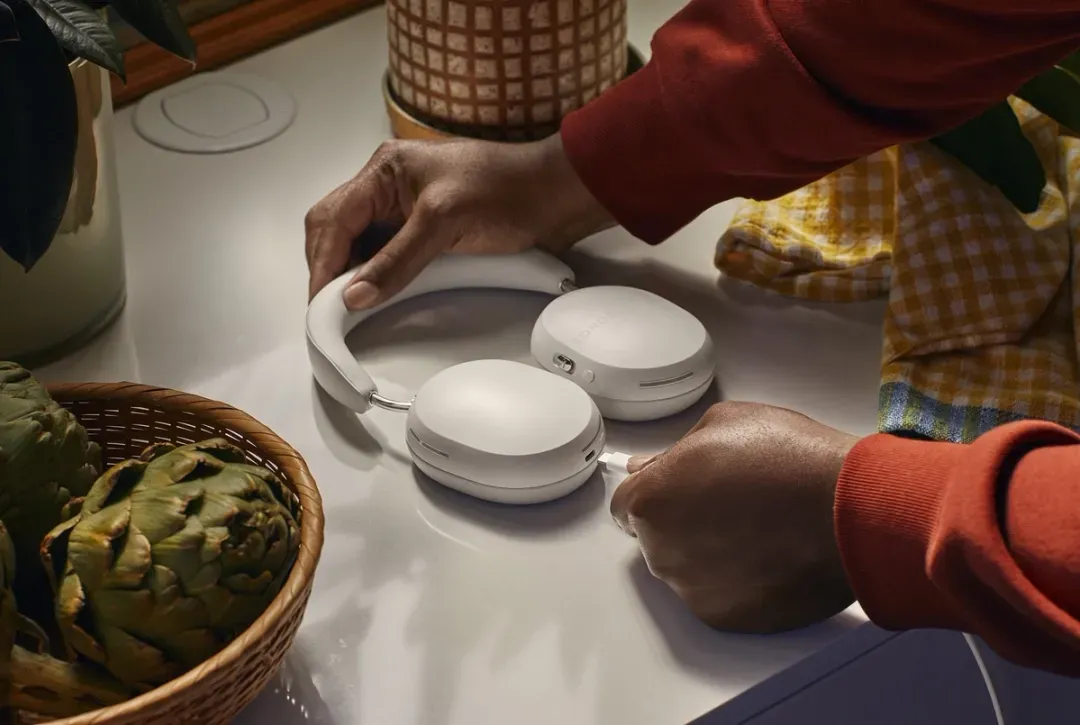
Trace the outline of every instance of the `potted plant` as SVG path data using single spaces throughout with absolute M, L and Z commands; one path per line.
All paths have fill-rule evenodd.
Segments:
M 387 0 L 389 66 L 383 90 L 394 133 L 397 137 L 428 138 L 450 135 L 520 141 L 541 138 L 556 132 L 563 117 L 622 80 L 638 61 L 627 46 L 627 0 L 395 0 Z
M 1008 100 L 1003 100 L 990 109 L 958 127 L 930 140 L 932 144 L 957 159 L 990 185 L 998 188 L 1021 213 L 1031 213 L 1037 210 L 1046 181 L 1045 169 L 1034 148 L 1025 135 Z M 1013 94 L 1073 133 L 1080 133 L 1080 53 L 1076 53 L 1028 81 Z
M 154 44 L 194 63 L 195 46 L 184 25 L 175 0 L 115 0 L 106 3 L 75 0 L 0 0 L 0 146 L 4 157 L 0 175 L 0 357 L 34 365 L 87 339 L 111 321 L 122 308 L 125 297 L 125 277 L 116 170 L 112 149 L 112 108 L 109 73 L 125 78 L 124 56 L 105 16 L 106 6 Z

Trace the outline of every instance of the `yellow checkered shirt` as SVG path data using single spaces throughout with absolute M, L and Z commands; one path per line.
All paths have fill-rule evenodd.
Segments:
M 1026 215 L 964 166 L 926 142 L 883 150 L 800 190 L 776 200 L 745 202 L 717 246 L 716 264 L 726 275 L 790 296 L 823 301 L 848 302 L 888 295 L 881 374 L 880 430 L 967 442 L 996 425 L 1022 418 L 1046 419 L 1080 429 L 1080 383 L 1078 379 L 1076 311 L 1080 302 L 1074 283 L 1080 226 L 1080 140 L 1020 100 L 1010 99 L 1047 172 L 1048 182 L 1038 211 Z

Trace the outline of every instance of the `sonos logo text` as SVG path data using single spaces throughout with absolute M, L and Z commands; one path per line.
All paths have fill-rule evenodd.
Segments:
M 591 336 L 592 333 L 618 316 L 614 314 L 603 314 L 593 320 L 575 336 L 575 340 L 584 340 Z

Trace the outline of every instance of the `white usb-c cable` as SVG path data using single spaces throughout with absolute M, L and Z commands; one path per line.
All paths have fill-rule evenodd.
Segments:
M 619 452 L 605 452 L 600 455 L 598 461 L 601 466 L 607 471 L 616 474 L 620 474 L 625 477 L 629 475 L 627 468 L 631 456 L 627 454 Z

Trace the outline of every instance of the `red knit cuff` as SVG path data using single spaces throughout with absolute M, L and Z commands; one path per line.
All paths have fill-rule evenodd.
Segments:
M 863 610 L 874 623 L 886 629 L 934 628 L 958 628 L 960 623 L 948 600 L 929 579 L 927 554 L 947 480 L 966 450 L 963 445 L 912 440 L 879 433 L 860 441 L 848 455 L 837 485 L 834 513 L 836 537 L 849 582 Z
M 678 185 L 671 182 L 671 175 L 688 167 L 678 142 L 679 134 L 666 119 L 659 73 L 654 61 L 563 119 L 560 131 L 564 149 L 579 178 L 616 221 L 638 238 L 650 244 L 656 244 L 669 237 L 692 218 L 681 209 L 685 202 L 672 198 Z

